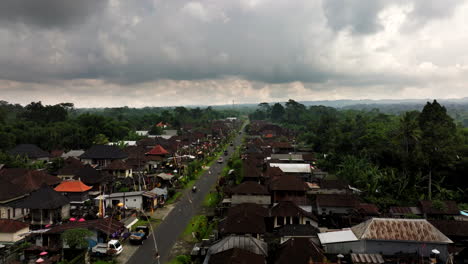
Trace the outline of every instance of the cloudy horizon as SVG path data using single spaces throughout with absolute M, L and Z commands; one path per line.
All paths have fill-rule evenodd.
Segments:
M 40 1 L 18 0 L 0 1 L 0 100 L 24 104 L 34 101 L 41 101 L 47 104 L 71 102 L 80 107 L 207 105 L 219 105 L 235 103 L 251 103 L 285 101 L 290 98 L 300 101 L 351 99 L 443 99 L 468 97 L 468 89 L 464 86 L 468 79 L 468 33 L 465 28 L 468 23 L 468 2 L 460 0 L 287 0 L 202 0 L 198 1 L 160 0 L 127 1 L 121 0 L 44 0 Z

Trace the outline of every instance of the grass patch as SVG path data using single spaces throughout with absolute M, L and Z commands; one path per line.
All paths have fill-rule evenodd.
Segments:
M 215 222 L 208 222 L 208 220 L 206 216 L 202 215 L 197 215 L 195 216 L 194 216 L 186 227 L 182 235 L 182 239 L 183 239 L 188 242 L 195 242 L 200 241 L 205 238 L 208 238 L 209 236 L 212 232 L 215 227 L 216 229 L 217 223 Z
M 160 225 L 161 220 L 159 219 L 152 218 L 148 220 L 141 219 L 137 219 L 139 220 L 132 226 L 131 230 L 133 231 L 138 226 L 147 226 L 151 225 L 154 229 L 159 223 Z
M 177 192 L 170 198 L 166 201 L 166 204 L 171 204 L 178 200 L 182 194 L 182 193 L 183 192 L 179 191 Z
M 203 206 L 208 207 L 216 207 L 220 201 L 221 201 L 222 197 L 220 194 L 215 191 L 213 191 L 209 193 L 205 196 L 205 198 L 203 202 Z
M 191 257 L 187 255 L 180 255 L 178 256 L 169 262 L 168 264 L 187 264 L 191 263 Z

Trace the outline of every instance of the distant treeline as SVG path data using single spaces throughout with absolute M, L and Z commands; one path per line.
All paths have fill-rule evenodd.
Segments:
M 187 108 L 183 107 L 167 108 L 127 108 L 129 107 L 94 109 L 75 109 L 72 103 L 64 103 L 53 105 L 44 105 L 40 102 L 33 102 L 23 107 L 18 104 L 11 104 L 5 101 L 0 101 L 0 150 L 8 150 L 21 143 L 28 143 L 35 144 L 46 150 L 61 149 L 77 149 L 88 148 L 93 144 L 104 143 L 108 141 L 129 140 L 136 140 L 140 138 L 134 131 L 139 130 L 152 130 L 158 122 L 168 123 L 172 129 L 178 129 L 185 124 L 189 124 L 193 127 L 202 128 L 209 126 L 211 120 L 234 116 L 239 116 L 239 112 L 231 109 L 215 110 L 211 107 L 203 108 Z

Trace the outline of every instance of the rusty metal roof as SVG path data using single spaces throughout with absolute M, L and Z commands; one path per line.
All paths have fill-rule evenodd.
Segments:
M 444 243 L 453 243 L 451 240 L 425 219 L 403 219 L 381 218 L 373 218 L 351 228 L 358 239 L 379 240 L 388 240 L 411 241 L 423 242 Z
M 356 254 L 352 253 L 351 256 L 352 262 L 355 264 L 376 264 L 385 263 L 384 259 L 383 259 L 382 255 L 378 254 Z

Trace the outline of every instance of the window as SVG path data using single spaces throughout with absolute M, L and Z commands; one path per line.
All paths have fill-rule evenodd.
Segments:
M 309 225 L 311 224 L 311 221 L 306 221 L 306 224 Z
M 7 212 L 7 219 L 10 219 L 11 216 L 10 215 L 11 211 L 10 213 L 10 209 L 8 209 Z
M 16 216 L 16 208 L 13 208 L 13 218 L 17 217 Z
M 299 224 L 300 220 L 299 222 L 299 217 L 294 217 L 293 220 L 293 224 Z
M 286 224 L 289 224 L 287 225 L 291 224 L 291 217 L 286 217 Z
M 128 198 L 124 199 L 127 201 L 128 201 Z
M 136 199 L 134 199 L 134 202 L 136 202 Z

